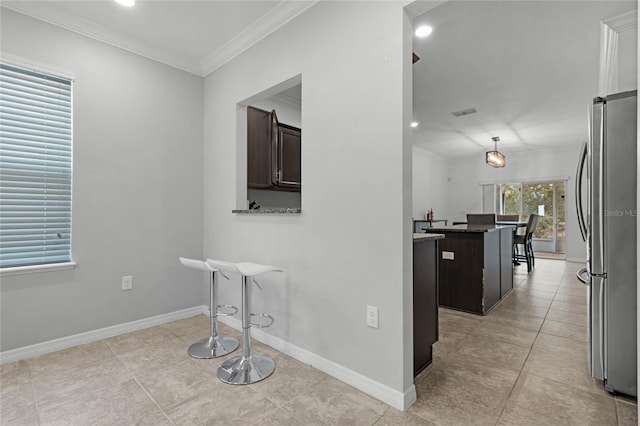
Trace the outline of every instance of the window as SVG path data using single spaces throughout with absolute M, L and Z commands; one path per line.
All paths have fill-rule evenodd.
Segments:
M 2 63 L 0 67 L 0 268 L 71 262 L 72 104 L 72 85 L 70 80 L 36 71 Z
M 565 252 L 566 233 L 565 222 L 565 196 L 566 180 L 554 180 L 553 181 L 523 182 L 496 184 L 498 196 L 495 205 L 497 214 L 519 214 L 522 221 L 526 221 L 531 213 L 536 213 L 540 216 L 533 237 L 538 241 L 534 241 L 534 250 L 561 253 Z

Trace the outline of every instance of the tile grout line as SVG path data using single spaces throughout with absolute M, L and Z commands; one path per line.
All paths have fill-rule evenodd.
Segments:
M 556 297 L 560 294 L 560 290 L 568 284 L 570 284 L 567 278 L 567 272 L 565 271 L 561 280 L 547 309 L 547 312 L 540 328 L 532 345 L 526 360 L 521 369 L 516 382 L 522 377 L 522 372 L 533 350 L 533 347 L 541 334 L 545 334 L 569 340 L 575 340 L 569 337 L 557 336 L 542 331 L 544 324 L 548 321 L 555 321 L 547 318 L 551 310 L 553 304 L 556 300 Z M 573 387 L 572 385 L 559 381 L 540 376 L 534 373 L 527 373 L 543 379 L 552 381 L 556 383 Z M 619 425 L 619 414 L 616 406 L 615 415 Z M 507 398 L 507 402 L 512 395 L 515 388 L 515 384 Z M 502 416 L 506 407 L 506 403 L 500 415 Z M 572 303 L 570 302 L 565 302 L 558 300 L 563 303 Z M 588 393 L 592 393 L 591 391 L 587 391 Z M 615 397 L 614 400 L 614 405 L 615 403 Z
M 380 422 L 386 415 L 391 409 L 393 407 L 389 406 L 388 408 L 383 415 L 382 415 L 375 421 L 370 425 L 373 426 L 374 426 Z
M 546 312 L 542 322 L 536 333 L 536 337 L 532 342 L 526 357 L 519 371 L 518 370 L 518 375 L 511 389 L 497 418 L 496 425 L 498 425 L 500 420 L 504 413 L 507 405 L 512 395 L 518 382 L 519 382 L 522 375 L 522 372 L 530 356 L 534 346 L 540 334 L 552 305 L 555 298 L 560 287 L 560 284 L 555 291 L 550 303 L 546 310 Z M 528 279 L 524 279 L 521 284 L 525 282 Z
M 140 382 L 137 377 L 135 373 L 130 369 L 127 366 L 121 359 L 118 354 L 116 354 L 112 347 L 106 341 L 105 343 L 109 350 L 112 354 L 125 369 L 125 370 L 131 374 L 131 377 L 147 396 L 151 401 L 160 411 L 163 415 L 169 422 L 171 425 L 175 426 L 175 424 L 163 409 L 159 405 L 146 389 Z
M 151 401 L 160 411 L 163 415 L 169 422 L 170 424 L 175 426 L 175 424 L 172 420 L 167 414 L 164 409 L 162 409 L 152 396 L 150 394 L 147 390 L 140 382 L 136 376 L 134 374 L 133 379 L 136 383 L 138 385 Z
M 539 376 L 534 373 L 530 373 L 537 377 L 552 381 L 566 386 L 574 387 L 573 385 L 565 383 L 552 379 L 545 377 Z M 558 287 L 558 291 L 565 281 L 565 277 L 566 273 L 564 273 L 562 278 L 560 286 Z M 570 337 L 558 336 L 554 337 L 565 338 L 563 339 L 578 341 Z M 617 407 L 615 411 L 617 425 L 619 424 L 618 413 Z M 591 393 L 595 395 L 592 391 L 576 388 L 583 392 Z M 612 395 L 610 395 L 615 405 L 616 401 L 615 397 Z M 574 323 L 568 323 L 564 321 L 557 321 L 563 323 L 572 324 Z M 567 303 L 571 304 L 571 302 L 565 302 L 559 301 L 562 303 Z M 562 311 L 565 312 L 571 313 L 573 312 L 567 311 Z M 554 298 L 552 302 L 555 301 L 555 295 Z M 549 321 L 554 321 L 553 319 Z M 584 343 L 583 341 L 579 343 Z M 588 309 L 588 306 L 585 307 Z M 546 317 L 545 320 L 546 322 Z M 542 333 L 545 334 L 547 333 Z
M 38 419 L 38 424 L 39 426 L 42 422 L 40 411 L 40 410 L 36 396 L 35 387 L 33 380 L 31 364 L 27 361 L 29 360 L 25 360 L 29 373 L 29 381 L 33 398 L 33 401 Z
M 304 419 L 297 417 L 295 412 L 288 409 L 283 405 L 282 405 L 270 398 L 269 394 L 258 390 L 253 387 L 253 383 L 246 386 L 262 396 L 267 400 L 273 404 L 279 409 L 288 414 L 295 419 L 303 423 L 304 423 Z M 329 377 L 327 376 L 310 385 L 309 387 L 317 386 L 326 381 Z M 298 396 L 293 396 L 288 402 L 295 400 Z M 316 369 L 312 365 L 306 364 L 310 367 Z

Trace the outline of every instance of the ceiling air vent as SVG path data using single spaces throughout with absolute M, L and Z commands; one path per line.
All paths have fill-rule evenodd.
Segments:
M 476 108 L 468 108 L 466 109 L 450 113 L 456 117 L 459 117 L 476 113 L 477 112 Z

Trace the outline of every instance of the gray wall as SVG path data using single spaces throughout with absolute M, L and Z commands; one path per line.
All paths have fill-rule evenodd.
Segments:
M 202 256 L 203 192 L 202 131 L 203 82 L 200 78 L 65 30 L 3 9 L 1 20 L 2 59 L 40 64 L 74 76 L 74 105 L 73 258 L 78 264 L 74 270 L 3 277 L 1 285 L 1 351 L 7 350 L 203 304 L 204 287 L 202 274 L 180 267 L 178 255 L 197 257 Z M 122 275 L 134 275 L 134 289 L 125 293 L 120 288 Z
M 412 180 L 413 186 L 413 206 L 412 213 L 414 219 L 425 219 L 425 213 L 432 208 L 434 212 L 434 219 L 450 219 L 449 206 L 449 195 L 450 161 L 415 145 L 412 152 L 413 170 Z
M 254 311 L 271 313 L 278 320 L 265 332 L 382 384 L 401 395 L 413 386 L 411 303 L 411 158 L 410 141 L 403 141 L 410 117 L 410 96 L 402 89 L 411 81 L 410 42 L 402 36 L 407 25 L 401 2 L 319 2 L 312 8 L 205 78 L 205 159 L 212 166 L 205 171 L 205 254 L 209 257 L 233 261 L 245 260 L 281 266 L 285 274 L 267 274 L 259 279 L 265 289 L 253 298 Z M 302 214 L 296 216 L 236 215 L 230 211 L 244 202 L 246 191 L 246 160 L 240 148 L 245 145 L 236 126 L 237 103 L 298 75 L 302 75 Z M 366 305 L 379 306 L 380 329 L 366 327 Z M 221 298 L 238 305 L 239 292 L 235 286 L 221 286 Z M 357 21 L 357 28 L 368 28 L 376 31 L 353 30 Z

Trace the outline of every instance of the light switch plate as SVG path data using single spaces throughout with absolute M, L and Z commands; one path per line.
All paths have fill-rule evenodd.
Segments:
M 367 326 L 373 328 L 379 328 L 378 325 L 378 307 L 371 306 L 367 306 Z
M 132 290 L 133 286 L 133 278 L 130 274 L 129 276 L 123 276 L 122 279 L 122 290 Z

